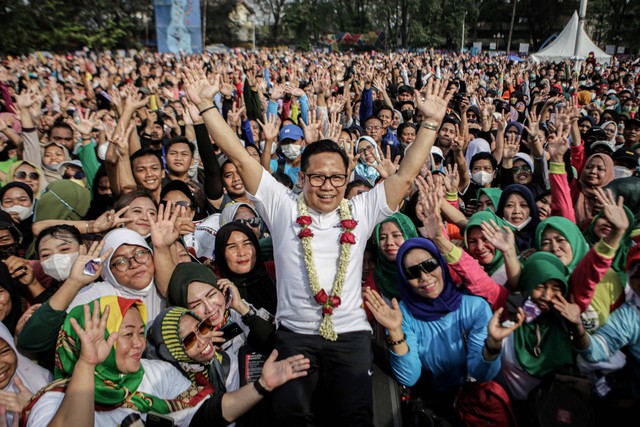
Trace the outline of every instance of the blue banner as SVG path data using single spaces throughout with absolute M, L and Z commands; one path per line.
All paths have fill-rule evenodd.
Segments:
M 155 9 L 158 52 L 164 53 L 168 52 L 175 53 L 198 53 L 203 51 L 202 38 L 200 4 L 200 0 L 154 0 Z

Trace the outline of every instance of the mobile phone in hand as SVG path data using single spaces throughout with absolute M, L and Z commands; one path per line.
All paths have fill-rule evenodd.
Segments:
M 171 417 L 151 412 L 147 414 L 147 418 L 145 426 L 148 427 L 172 427 L 175 425 L 173 420 Z
M 525 298 L 523 294 L 519 292 L 513 292 L 509 294 L 505 303 L 505 309 L 501 315 L 500 322 L 503 323 L 508 321 L 516 323 L 518 322 L 518 314 L 519 310 L 523 305 L 525 301 Z
M 242 329 L 237 323 L 233 322 L 231 322 L 226 325 L 219 330 L 219 331 L 223 332 L 222 338 L 225 340 L 225 343 L 230 340 L 241 334 L 242 334 L 243 330 Z

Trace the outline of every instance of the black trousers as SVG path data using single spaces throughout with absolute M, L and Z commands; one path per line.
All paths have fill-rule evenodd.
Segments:
M 310 359 L 310 368 L 307 376 L 290 381 L 273 391 L 273 406 L 275 417 L 282 425 L 295 426 L 373 426 L 373 398 L 372 391 L 373 357 L 371 349 L 371 332 L 363 331 L 340 334 L 335 342 L 326 340 L 318 335 L 307 335 L 294 333 L 281 327 L 276 333 L 276 342 L 275 347 L 279 353 L 278 358 L 283 359 L 300 353 Z

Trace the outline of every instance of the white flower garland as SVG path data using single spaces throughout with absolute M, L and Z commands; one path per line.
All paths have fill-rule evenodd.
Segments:
M 355 226 L 356 222 L 352 220 L 351 212 L 347 201 L 343 199 L 340 203 L 339 210 L 343 232 L 340 239 L 340 253 L 338 265 L 338 269 L 330 295 L 326 295 L 319 282 L 311 241 L 313 237 L 312 231 L 305 232 L 311 222 L 304 197 L 302 193 L 298 197 L 297 204 L 299 215 L 297 222 L 303 227 L 299 234 L 303 248 L 305 265 L 309 280 L 309 285 L 316 301 L 323 306 L 323 319 L 320 328 L 320 335 L 327 340 L 336 341 L 337 337 L 331 316 L 334 308 L 338 307 L 341 303 L 340 298 L 344 285 L 350 256 L 351 247 L 355 242 L 355 238 L 351 232 Z M 345 220 L 348 225 L 353 223 L 353 227 L 345 227 Z

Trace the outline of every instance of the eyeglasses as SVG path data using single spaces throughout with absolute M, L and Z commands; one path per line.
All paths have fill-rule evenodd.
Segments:
M 369 146 L 361 149 L 357 150 L 357 154 L 359 154 L 361 155 L 365 153 L 370 153 L 374 152 L 374 147 L 370 145 Z
M 261 224 L 261 218 L 259 217 L 251 217 L 253 218 L 241 219 L 236 219 L 235 222 L 239 222 L 240 223 L 254 228 L 258 228 Z
M 529 173 L 531 172 L 531 168 L 527 165 L 523 165 L 519 167 L 518 166 L 514 166 L 512 170 L 514 174 L 517 174 L 521 172 Z
M 214 326 L 208 318 L 198 324 L 197 330 L 197 334 L 204 336 L 208 334 L 214 330 Z M 186 350 L 190 350 L 196 343 L 197 339 L 196 331 L 192 331 L 187 334 L 182 340 L 182 342 Z
M 191 209 L 192 207 L 191 203 L 186 201 L 174 201 L 176 202 L 171 202 L 172 204 L 172 208 L 176 206 L 183 207 L 188 208 L 186 209 Z M 160 201 L 160 204 L 166 207 L 166 206 L 170 201 L 169 201 L 164 200 Z
M 347 178 L 347 174 L 339 174 L 328 176 L 320 174 L 308 174 L 304 174 L 309 178 L 309 182 L 312 187 L 319 187 L 323 186 L 327 179 L 329 180 L 331 184 L 335 187 L 340 187 L 345 185 Z
M 26 179 L 27 177 L 32 180 L 36 180 L 39 179 L 39 174 L 36 172 L 30 172 L 28 173 L 24 171 L 18 171 L 14 173 L 14 179 Z
M 131 265 L 132 258 L 137 264 L 141 265 L 145 264 L 149 261 L 150 257 L 151 251 L 147 249 L 142 249 L 135 252 L 133 256 L 129 257 L 120 257 L 111 264 L 111 266 L 120 272 L 125 272 L 129 270 Z
M 383 128 L 380 126 L 367 126 L 366 125 L 365 130 L 369 132 L 373 130 L 380 130 Z
M 404 272 L 407 279 L 408 280 L 420 278 L 422 272 L 429 274 L 441 266 L 436 258 L 431 258 L 416 265 L 404 268 Z

